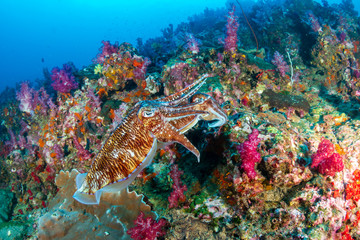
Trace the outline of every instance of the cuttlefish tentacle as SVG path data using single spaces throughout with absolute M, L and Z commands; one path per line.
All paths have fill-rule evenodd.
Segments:
M 199 162 L 200 154 L 196 147 L 182 134 L 192 127 L 201 119 L 208 121 L 218 121 L 214 124 L 209 126 L 218 126 L 224 124 L 227 119 L 225 114 L 215 100 L 205 94 L 195 93 L 204 84 L 206 76 L 203 77 L 183 90 L 168 97 L 153 101 L 143 101 L 136 104 L 130 111 L 114 132 L 106 141 L 104 145 L 95 158 L 88 173 L 79 174 L 76 179 L 77 190 L 73 197 L 80 202 L 86 204 L 98 204 L 102 193 L 119 191 L 128 186 L 143 169 L 150 164 L 158 148 L 173 142 L 180 143 L 195 155 Z
M 202 87 L 201 86 L 205 83 L 208 76 L 208 74 L 205 74 L 198 80 L 193 83 L 182 90 L 178 92 L 163 98 L 160 98 L 159 101 L 161 101 L 166 105 L 178 105 L 189 100 L 187 99 Z
M 178 109 L 174 109 L 171 111 L 165 111 L 162 113 L 164 118 L 164 120 L 168 122 L 173 120 L 185 118 L 189 116 L 194 116 L 194 117 L 208 114 L 207 111 L 203 110 L 198 110 L 193 108 L 189 108 L 184 110 Z

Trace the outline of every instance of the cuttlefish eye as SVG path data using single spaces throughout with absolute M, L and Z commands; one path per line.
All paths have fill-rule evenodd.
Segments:
M 191 101 L 194 103 L 198 103 L 203 101 L 203 99 L 201 98 L 196 98 Z
M 195 95 L 191 98 L 190 102 L 193 103 L 199 103 L 204 101 L 208 99 L 209 97 L 208 95 L 204 95 L 204 94 L 199 93 Z
M 143 111 L 142 115 L 144 116 L 142 117 L 153 117 L 155 115 L 155 111 L 153 110 L 145 110 L 147 111 Z

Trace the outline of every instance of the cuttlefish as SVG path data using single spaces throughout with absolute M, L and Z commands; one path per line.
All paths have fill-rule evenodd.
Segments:
M 226 123 L 227 116 L 216 101 L 210 96 L 206 94 L 197 92 L 209 76 L 205 75 L 197 81 L 180 91 L 172 95 L 155 100 L 149 100 L 141 101 L 134 105 L 127 115 L 118 126 L 112 135 L 108 138 L 100 151 L 95 157 L 88 173 L 78 174 L 76 180 L 77 190 L 73 196 L 79 202 L 85 204 L 99 204 L 101 196 L 103 192 L 116 192 L 120 191 L 128 186 L 142 170 L 150 164 L 157 150 L 171 143 L 178 143 L 182 145 L 196 156 L 198 161 L 200 161 L 200 154 L 198 150 L 187 138 L 184 133 L 196 125 L 197 122 L 201 120 L 209 121 L 209 127 L 219 127 Z

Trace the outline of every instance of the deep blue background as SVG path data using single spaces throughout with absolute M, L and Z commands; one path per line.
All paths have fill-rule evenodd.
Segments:
M 138 37 L 145 39 L 161 35 L 161 29 L 166 28 L 169 23 L 177 24 L 186 20 L 188 16 L 201 12 L 207 7 L 212 8 L 225 7 L 225 0 L 199 0 L 193 1 L 174 0 L 170 1 L 162 0 L 136 0 L 132 1 L 106 0 L 47 0 L 19 0 L 0 0 L 0 71 L 0 91 L 7 85 L 14 86 L 16 81 L 31 80 L 42 77 L 42 69 L 47 66 L 50 70 L 55 66 L 59 66 L 71 60 L 77 68 L 90 64 L 92 59 L 96 56 L 103 40 L 135 43 Z

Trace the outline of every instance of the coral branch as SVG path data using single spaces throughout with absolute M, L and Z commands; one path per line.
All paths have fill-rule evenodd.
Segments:
M 179 170 L 177 165 L 173 165 L 171 172 L 170 170 L 170 175 L 173 180 L 173 191 L 168 198 L 169 203 L 169 208 L 173 208 L 178 206 L 179 204 L 179 202 L 183 202 L 187 199 L 186 198 L 184 194 L 184 191 L 187 191 L 187 186 L 182 184 L 182 183 L 180 179 L 181 174 L 183 174 L 183 171 Z
M 63 69 L 56 67 L 52 69 L 51 80 L 52 78 L 53 83 L 51 84 L 54 89 L 54 90 L 58 91 L 62 93 L 68 93 L 73 89 L 74 89 L 78 88 L 78 84 L 75 80 L 75 78 L 73 74 L 72 75 L 73 70 L 71 66 L 67 64 L 63 64 Z
M 256 171 L 255 170 L 255 163 L 260 162 L 261 158 L 261 154 L 257 152 L 257 147 L 260 142 L 260 139 L 258 138 L 259 132 L 257 129 L 253 129 L 251 134 L 249 134 L 248 139 L 242 144 L 236 147 L 239 152 L 240 156 L 242 160 L 242 167 L 250 179 L 254 179 L 257 175 Z
M 238 31 L 239 24 L 237 20 L 237 16 L 235 16 L 235 7 L 234 5 L 231 11 L 229 11 L 227 18 L 227 26 L 226 24 L 227 32 L 226 30 L 227 35 L 225 39 L 225 51 L 232 53 L 234 53 L 237 49 L 237 40 L 238 42 L 237 33 L 237 29 Z
M 164 219 L 160 219 L 158 222 L 150 217 L 145 218 L 145 214 L 141 211 L 137 218 L 134 222 L 136 226 L 128 230 L 127 232 L 131 237 L 132 238 L 136 240 L 152 240 L 156 239 L 161 236 L 165 235 L 166 233 L 163 229 L 163 227 L 167 225 L 169 223 Z
M 343 170 L 344 166 L 343 161 L 341 155 L 335 152 L 334 154 L 334 147 L 332 143 L 328 140 L 323 138 L 319 145 L 318 149 L 316 153 L 312 155 L 312 162 L 311 166 L 312 168 L 316 168 L 321 174 L 330 176 L 334 176 L 336 172 L 339 172 Z

